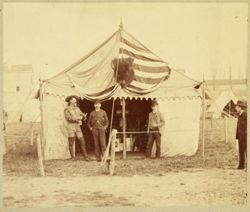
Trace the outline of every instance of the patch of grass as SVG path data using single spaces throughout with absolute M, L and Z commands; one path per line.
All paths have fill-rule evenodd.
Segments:
M 144 154 L 138 155 L 129 153 L 126 160 L 121 159 L 121 155 L 117 154 L 116 159 L 115 175 L 123 176 L 142 175 L 156 175 L 161 176 L 168 172 L 191 171 L 200 168 L 236 168 L 238 161 L 238 153 L 233 142 L 226 142 L 222 139 L 224 134 L 223 128 L 218 128 L 212 139 L 210 135 L 211 131 L 207 130 L 206 134 L 205 153 L 204 160 L 202 157 L 202 150 L 201 139 L 196 155 L 188 157 L 184 156 L 166 157 L 161 159 L 143 160 Z M 11 141 L 16 143 L 16 149 L 10 150 L 4 157 L 3 167 L 5 174 L 17 176 L 38 176 L 38 164 L 37 160 L 36 147 L 35 145 L 31 146 L 28 138 L 21 141 L 23 142 Z M 85 162 L 80 157 L 77 161 L 65 160 L 51 160 L 44 163 L 46 175 L 49 176 L 63 177 L 68 176 L 94 176 L 103 174 L 100 164 L 95 161 Z M 8 126 L 9 131 L 15 132 L 20 134 L 26 132 L 29 125 L 19 127 L 17 126 Z M 36 129 L 38 132 L 39 128 L 39 124 Z

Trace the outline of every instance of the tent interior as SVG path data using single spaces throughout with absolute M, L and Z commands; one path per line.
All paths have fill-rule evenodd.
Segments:
M 126 132 L 142 132 L 147 130 L 147 121 L 148 115 L 151 110 L 151 99 L 128 99 L 128 97 L 125 101 L 126 109 L 125 114 Z M 106 111 L 109 121 L 109 126 L 107 130 L 106 137 L 106 142 L 108 142 L 110 128 L 112 123 L 112 129 L 117 129 L 118 132 L 122 132 L 122 109 L 121 100 L 118 98 L 114 100 L 113 118 L 111 122 L 112 114 L 113 98 L 103 102 L 101 108 Z M 129 144 L 128 147 L 128 151 L 144 152 L 146 148 L 147 138 L 147 134 L 145 133 L 136 134 L 130 133 L 126 133 L 126 139 Z M 82 126 L 81 126 L 85 141 L 86 141 L 87 150 L 90 152 L 94 152 L 94 143 L 92 135 L 88 127 L 86 122 L 83 122 Z M 93 102 L 85 99 L 79 99 L 78 104 L 82 112 L 87 113 L 87 118 L 93 109 L 94 110 Z M 80 147 L 78 142 L 76 142 L 75 148 L 76 155 L 80 155 Z M 123 142 L 122 137 L 122 133 L 116 136 L 121 144 Z M 116 151 L 118 152 L 122 150 L 122 148 L 117 146 Z
M 224 107 L 223 111 L 227 112 L 225 113 L 227 114 L 234 117 L 237 117 L 237 113 L 235 108 L 236 106 L 236 105 L 231 99 L 230 102 Z

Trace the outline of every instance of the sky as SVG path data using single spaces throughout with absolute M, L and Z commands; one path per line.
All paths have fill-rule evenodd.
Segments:
M 32 64 L 37 77 L 49 78 L 66 68 L 88 53 L 117 30 L 121 17 L 125 29 L 172 67 L 178 69 L 184 69 L 188 75 L 197 80 L 202 80 L 204 73 L 205 79 L 229 79 L 230 70 L 233 79 L 246 78 L 248 24 L 247 26 L 248 10 L 247 3 L 4 3 L 3 12 L 3 59 L 9 66 L 20 64 Z

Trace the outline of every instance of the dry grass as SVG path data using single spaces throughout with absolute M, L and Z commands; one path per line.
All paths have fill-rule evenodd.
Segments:
M 116 163 L 115 174 L 121 176 L 144 175 L 162 175 L 167 172 L 194 171 L 200 168 L 213 168 L 232 169 L 236 167 L 238 162 L 238 154 L 235 146 L 235 142 L 225 142 L 223 127 L 217 124 L 217 128 L 214 132 L 214 136 L 211 140 L 211 129 L 207 128 L 206 131 L 205 159 L 202 158 L 201 141 L 197 153 L 193 156 L 189 157 L 181 156 L 161 158 L 161 159 L 143 160 L 144 154 L 136 154 L 130 153 L 125 161 L 121 159 L 122 154 L 116 154 Z M 36 150 L 36 145 L 30 145 L 30 141 L 28 137 L 26 138 L 19 138 L 15 139 L 11 138 L 7 139 L 7 149 L 10 149 L 4 157 L 3 169 L 6 175 L 11 176 L 38 176 L 38 170 Z M 51 160 L 45 162 L 45 171 L 47 176 L 65 177 L 66 176 L 94 176 L 103 174 L 99 164 L 94 161 L 94 157 L 92 155 L 93 161 L 90 162 L 86 162 L 80 159 L 75 161 L 65 160 Z M 14 124 L 7 126 L 7 134 L 23 135 L 24 134 L 28 135 L 28 131 L 31 125 L 25 123 L 20 125 Z M 35 132 L 39 132 L 39 124 L 37 123 L 35 127 Z M 207 126 L 211 126 L 208 123 Z M 13 149 L 13 145 L 16 147 Z

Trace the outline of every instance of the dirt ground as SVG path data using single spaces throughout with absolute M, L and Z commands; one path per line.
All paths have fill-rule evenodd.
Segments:
M 116 161 L 115 176 L 109 176 L 103 173 L 99 163 L 95 162 L 92 154 L 93 161 L 87 163 L 80 158 L 76 161 L 64 160 L 52 160 L 44 162 L 45 167 L 46 177 L 38 177 L 38 172 L 36 150 L 35 144 L 31 145 L 28 138 L 16 140 L 10 138 L 7 140 L 8 144 L 7 153 L 4 157 L 3 170 L 4 174 L 3 179 L 3 203 L 5 207 L 21 207 L 44 206 L 48 207 L 63 206 L 161 206 L 184 205 L 242 205 L 246 204 L 247 183 L 247 174 L 246 170 L 237 170 L 238 156 L 237 150 L 234 142 L 230 141 L 226 142 L 222 131 L 214 132 L 212 137 L 211 132 L 207 128 L 206 133 L 205 158 L 202 160 L 201 149 L 201 144 L 195 155 L 190 157 L 179 156 L 160 159 L 143 160 L 143 154 L 129 154 L 126 160 L 121 160 L 121 154 L 116 154 Z M 30 125 L 24 126 L 12 126 L 8 129 L 14 130 L 15 134 L 23 134 Z
M 57 206 L 153 206 L 188 205 L 232 205 L 245 204 L 246 188 L 245 190 L 246 175 L 245 171 L 241 171 L 230 169 L 210 169 L 206 170 L 202 169 L 191 169 L 184 172 L 175 172 L 165 173 L 159 176 L 146 176 L 136 175 L 129 177 L 114 176 L 70 177 L 59 178 L 57 177 L 20 177 L 10 176 L 4 177 L 4 205 L 7 207 Z

